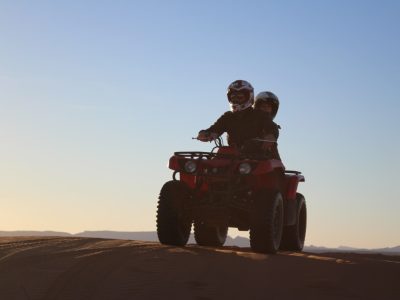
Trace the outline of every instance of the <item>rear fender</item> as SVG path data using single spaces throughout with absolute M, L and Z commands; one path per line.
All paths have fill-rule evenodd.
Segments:
M 296 198 L 296 194 L 299 181 L 300 182 L 304 182 L 305 180 L 303 175 L 299 174 L 285 174 L 285 186 L 284 190 L 285 198 L 289 200 L 295 200 Z

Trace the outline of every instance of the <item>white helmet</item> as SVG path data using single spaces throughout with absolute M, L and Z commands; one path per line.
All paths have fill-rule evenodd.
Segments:
M 241 111 L 248 108 L 252 106 L 254 102 L 254 90 L 251 84 L 248 82 L 244 80 L 236 80 L 229 85 L 227 91 L 227 96 L 229 103 L 230 101 L 231 109 L 234 113 L 235 112 Z M 237 94 L 241 94 L 245 96 L 244 97 L 243 100 L 239 102 L 235 99 Z

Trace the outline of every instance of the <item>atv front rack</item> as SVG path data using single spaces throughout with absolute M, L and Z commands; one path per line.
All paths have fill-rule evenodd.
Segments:
M 174 152 L 174 155 L 180 157 L 194 159 L 194 158 L 199 159 L 209 159 L 218 157 L 219 158 L 232 158 L 230 159 L 240 158 L 240 156 L 231 154 L 227 154 L 210 152 L 191 151 L 189 152 Z
M 264 160 L 269 159 L 269 156 L 268 156 L 264 154 L 250 154 L 238 153 L 234 154 L 224 153 L 210 152 L 190 151 L 186 151 L 184 152 L 174 152 L 174 155 L 180 157 L 190 159 L 203 159 L 222 158 L 236 160 L 234 159 L 240 160 L 247 159 L 260 160 Z

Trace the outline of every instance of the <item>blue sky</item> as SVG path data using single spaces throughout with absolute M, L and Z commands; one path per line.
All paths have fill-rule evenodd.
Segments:
M 174 150 L 209 150 L 212 145 L 190 140 L 200 129 L 208 127 L 229 107 L 225 95 L 228 84 L 238 78 L 252 82 L 256 92 L 271 90 L 279 96 L 282 104 L 276 120 L 282 127 L 278 143 L 286 168 L 302 170 L 307 180 L 300 188 L 308 201 L 309 219 L 306 244 L 333 246 L 344 245 L 364 247 L 394 246 L 400 244 L 400 208 L 396 176 L 400 166 L 399 116 L 400 110 L 400 4 L 396 1 L 220 1 L 189 1 L 0 1 L 0 8 L 0 194 L 0 230 L 59 230 L 73 232 L 85 230 L 120 230 L 127 231 L 154 230 L 157 195 L 161 187 L 172 175 L 165 165 Z

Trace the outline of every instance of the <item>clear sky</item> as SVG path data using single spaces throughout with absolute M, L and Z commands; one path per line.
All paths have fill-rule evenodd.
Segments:
M 256 92 L 271 90 L 280 97 L 281 105 L 276 121 L 282 126 L 279 142 L 280 153 L 287 168 L 301 170 L 307 179 L 299 188 L 308 201 L 309 222 L 306 244 L 330 246 L 382 247 L 400 245 L 400 202 L 398 173 L 400 169 L 400 118 L 400 1 L 395 1 L 64 1 L 2 1 L 0 7 L 0 230 L 54 230 L 74 233 L 85 230 L 154 231 L 157 197 L 162 184 L 172 177 L 166 163 L 174 150 L 210 150 L 212 145 L 191 140 L 199 130 L 208 127 L 229 107 L 226 98 L 226 87 L 237 78 L 252 82 Z

